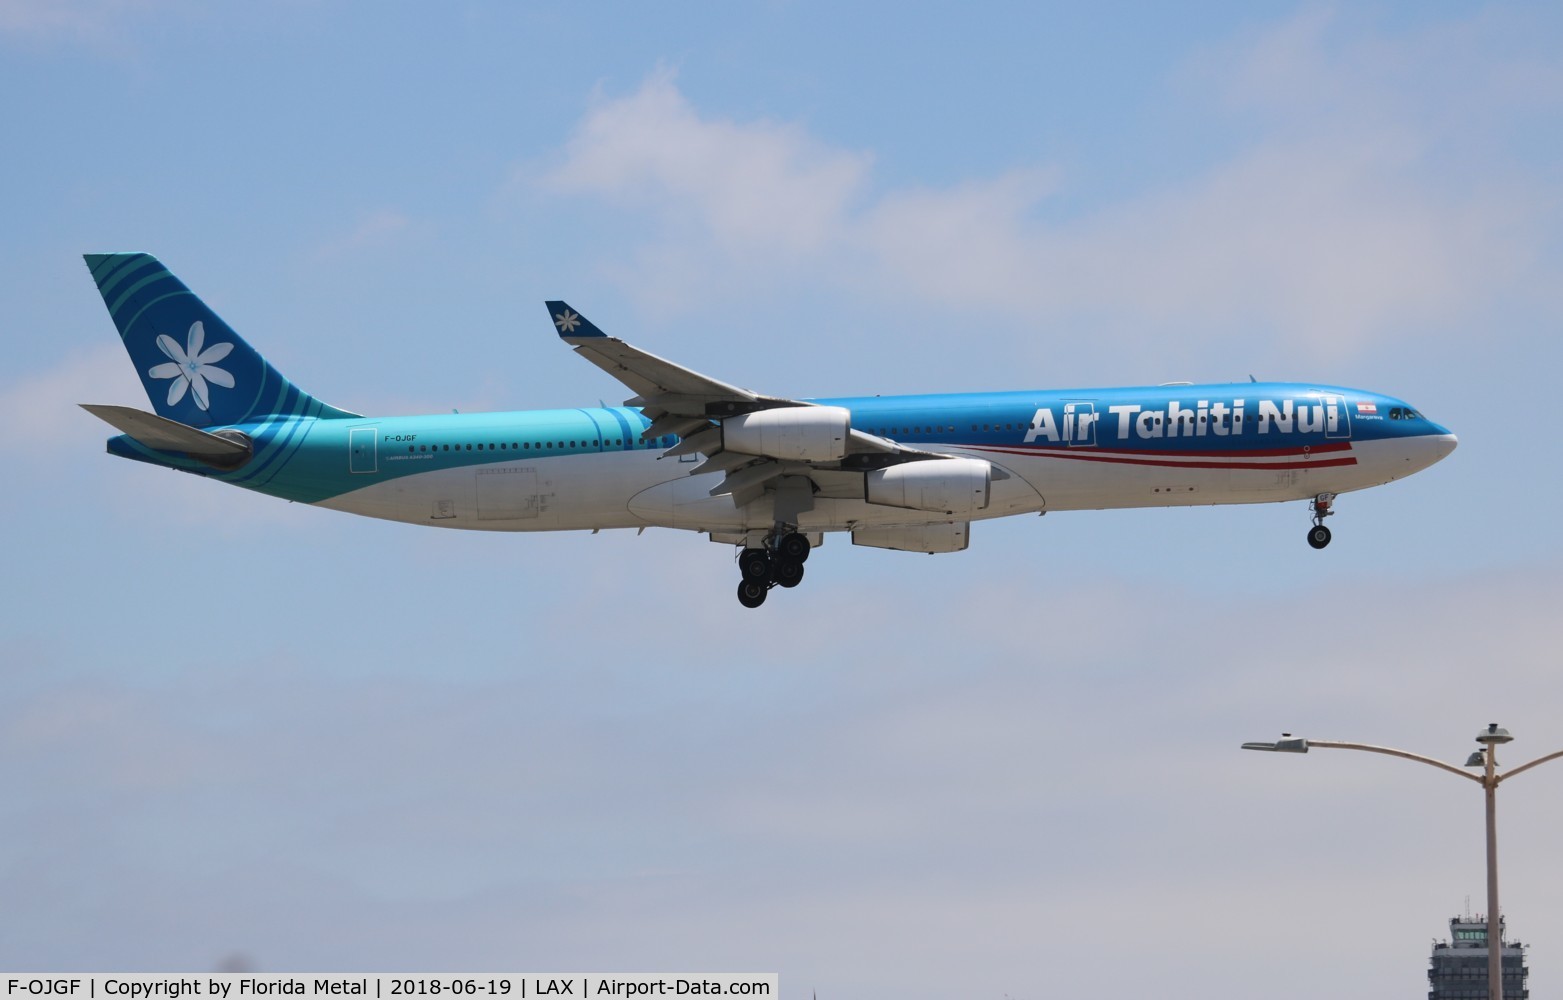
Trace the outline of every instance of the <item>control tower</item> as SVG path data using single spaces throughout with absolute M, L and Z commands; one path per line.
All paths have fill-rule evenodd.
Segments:
M 1427 1000 L 1500 1000 L 1488 991 L 1488 949 L 1486 920 L 1484 916 L 1467 915 L 1450 919 L 1450 941 L 1434 941 L 1428 975 L 1430 986 Z M 1508 941 L 1504 928 L 1504 919 L 1500 917 L 1502 985 L 1501 1000 L 1528 1000 L 1527 975 L 1523 943 Z

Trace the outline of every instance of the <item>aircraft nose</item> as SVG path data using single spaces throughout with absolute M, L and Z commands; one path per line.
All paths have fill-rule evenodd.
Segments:
M 1454 451 L 1458 443 L 1458 437 L 1439 426 L 1439 433 L 1419 434 L 1399 439 L 1398 457 L 1404 462 L 1403 475 L 1426 469 L 1442 460 Z
M 1408 455 L 1408 460 L 1414 462 L 1419 469 L 1430 467 L 1445 458 L 1454 451 L 1458 444 L 1458 438 L 1453 434 L 1445 431 L 1442 433 L 1420 436 L 1411 440 L 1416 442 L 1413 455 Z

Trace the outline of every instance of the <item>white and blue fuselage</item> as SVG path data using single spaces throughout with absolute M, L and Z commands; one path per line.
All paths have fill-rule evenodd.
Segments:
M 913 551 L 965 549 L 971 521 L 1049 511 L 1311 500 L 1315 549 L 1330 541 L 1323 523 L 1337 495 L 1390 482 L 1429 467 L 1455 449 L 1456 437 L 1402 400 L 1366 390 L 1302 383 L 1241 383 L 800 400 L 767 396 L 722 383 L 608 337 L 562 301 L 547 304 L 561 338 L 636 393 L 623 407 L 368 418 L 327 405 L 290 383 L 157 261 L 146 254 L 107 254 L 86 259 L 156 412 L 99 406 L 88 408 L 126 433 L 108 441 L 110 453 L 204 476 L 293 501 L 410 524 L 498 531 L 541 531 L 660 527 L 696 531 L 742 547 L 740 599 L 754 607 L 771 586 L 794 586 L 810 549 L 828 532 L 849 532 L 858 544 Z
M 1269 502 L 1349 492 L 1401 479 L 1440 460 L 1455 448 L 1455 436 L 1397 399 L 1360 390 L 1283 382 L 814 400 L 850 410 L 852 426 L 920 449 L 986 461 L 1010 476 L 993 482 L 989 508 L 971 513 L 970 520 L 1046 511 Z M 774 516 L 765 502 L 736 507 L 729 494 L 710 495 L 723 474 L 689 475 L 702 456 L 663 456 L 679 440 L 672 435 L 640 440 L 650 422 L 635 408 L 596 408 L 373 418 L 308 418 L 231 426 L 273 453 L 232 472 L 174 459 L 123 436 L 109 442 L 113 454 L 168 465 L 283 498 L 377 518 L 446 527 L 509 531 L 660 527 L 722 533 L 769 529 Z M 946 516 L 865 502 L 861 473 L 820 470 L 810 474 L 818 489 L 813 510 L 801 513 L 798 528 L 811 532 L 848 531 L 862 525 L 906 525 L 948 520 Z

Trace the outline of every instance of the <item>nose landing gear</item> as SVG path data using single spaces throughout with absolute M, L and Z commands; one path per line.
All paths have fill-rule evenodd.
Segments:
M 805 562 L 808 558 L 812 547 L 807 537 L 786 525 L 778 525 L 765 539 L 764 547 L 743 549 L 738 560 L 741 577 L 737 592 L 740 603 L 749 608 L 755 608 L 763 604 L 771 588 L 777 586 L 788 588 L 796 587 L 803 579 Z
M 1334 513 L 1332 506 L 1336 495 L 1331 493 L 1320 493 L 1312 500 L 1313 524 L 1308 533 L 1308 544 L 1315 549 L 1323 549 L 1330 543 L 1332 535 L 1330 529 L 1324 525 L 1324 519 Z

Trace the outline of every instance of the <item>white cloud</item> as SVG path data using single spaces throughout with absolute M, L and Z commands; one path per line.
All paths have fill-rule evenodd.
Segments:
M 759 122 L 745 124 L 701 118 L 677 88 L 673 73 L 663 69 L 648 79 L 636 93 L 617 101 L 599 98 L 567 144 L 565 162 L 546 177 L 544 183 L 559 191 L 595 194 L 633 205 L 664 206 L 665 221 L 674 228 L 695 227 L 724 251 L 805 254 L 840 236 L 852 201 L 865 181 L 870 160 L 864 155 L 835 150 L 811 138 L 801 126 Z
M 616 274 L 644 303 L 709 302 L 712 293 L 747 294 L 789 278 L 959 311 L 981 305 L 1033 324 L 1082 319 L 1153 349 L 1171 336 L 1182 344 L 1252 338 L 1255 329 L 1286 339 L 1291 352 L 1334 360 L 1373 342 L 1446 328 L 1532 280 L 1546 223 L 1560 207 L 1502 162 L 1502 149 L 1466 152 L 1460 139 L 1477 121 L 1429 101 L 1420 91 L 1456 55 L 1484 88 L 1513 87 L 1501 71 L 1502 52 L 1463 50 L 1460 39 L 1379 39 L 1347 48 L 1335 42 L 1330 16 L 1309 13 L 1201 63 L 1228 115 L 1256 113 L 1264 122 L 1243 145 L 1185 180 L 1122 194 L 1114 201 L 1053 222 L 1041 210 L 1071 192 L 1055 164 L 1031 164 L 946 187 L 873 188 L 869 154 L 833 148 L 797 125 L 735 122 L 702 116 L 663 71 L 627 98 L 599 99 L 564 147 L 564 162 L 544 178 L 546 188 L 604 200 L 652 219 L 657 234 L 620 254 Z
M 1039 614 L 1035 579 L 1013 574 L 866 629 L 889 594 L 852 600 L 852 615 L 797 614 L 822 626 L 796 642 L 756 642 L 754 616 L 668 611 L 604 554 L 557 605 L 534 616 L 573 640 L 549 647 L 521 642 L 491 675 L 373 661 L 362 674 L 303 637 L 286 654 L 235 651 L 166 676 L 105 661 L 65 682 L 46 669 L 0 713 L 9 766 L 0 769 L 19 866 L 0 880 L 27 908 L 2 926 L 0 957 L 13 957 L 22 923 L 80 915 L 87 930 L 116 924 L 84 877 L 47 893 L 30 874 L 54 859 L 63 815 L 77 863 L 121 886 L 159 880 L 177 905 L 167 927 L 122 931 L 128 960 L 150 966 L 197 942 L 300 968 L 327 946 L 345 963 L 382 967 L 433 953 L 456 967 L 493 967 L 521 940 L 569 965 L 614 961 L 744 967 L 746 958 L 835 995 L 940 996 L 978 976 L 981 995 L 1021 997 L 1038 955 L 1068 952 L 1054 990 L 1082 992 L 1129 946 L 1142 961 L 1116 972 L 1123 995 L 1152 994 L 1175 969 L 1175 996 L 1234 996 L 1272 969 L 1327 948 L 1332 963 L 1300 966 L 1276 996 L 1317 996 L 1345 970 L 1386 977 L 1382 948 L 1410 945 L 1410 977 L 1451 906 L 1480 883 L 1480 796 L 1428 768 L 1355 754 L 1245 755 L 1236 744 L 1293 723 L 1309 735 L 1381 741 L 1458 760 L 1478 725 L 1499 720 L 1518 734 L 1510 764 L 1557 747 L 1547 714 L 1563 684 L 1552 665 L 1560 584 L 1550 569 L 1459 575 L 1375 594 L 1370 579 L 1247 599 L 1171 587 L 1124 613 L 1144 587 L 1078 579 L 1055 614 Z M 1544 839 L 1557 822 L 1559 764 L 1504 791 L 1511 921 L 1528 938 L 1552 935 L 1557 864 Z M 449 567 L 465 580 L 455 628 L 435 630 L 442 663 L 466 663 L 515 598 L 489 552 Z M 1226 930 L 1227 962 L 1188 946 L 1187 932 L 1214 908 L 1256 916 Z M 242 938 L 210 944 L 202 916 L 217 893 L 247 900 Z M 1343 941 L 1326 916 L 1347 908 L 1382 927 L 1372 941 Z M 406 594 L 405 578 L 387 574 L 352 593 L 365 607 Z M 34 958 L 65 965 L 80 937 L 59 933 Z M 353 914 L 372 913 L 361 938 L 337 933 Z M 88 822 L 110 796 L 117 823 Z M 247 873 L 236 890 L 220 885 L 225 870 Z M 677 565 L 656 578 L 685 583 Z
M 8 428 L 26 428 L 26 433 L 12 435 L 11 448 L 30 453 L 52 453 L 84 446 L 107 431 L 108 437 L 117 433 L 78 407 L 76 403 L 100 403 L 147 408 L 148 402 L 122 345 L 115 342 L 73 353 L 50 370 L 26 375 L 0 389 L 0 419 Z
M 97 33 L 95 15 L 101 12 L 102 4 L 71 3 L 60 0 L 0 0 L 0 32 L 24 34 L 56 34 L 84 35 Z
M 0 36 L 41 39 L 63 39 L 105 48 L 122 46 L 124 41 L 119 28 L 126 19 L 160 8 L 177 8 L 183 6 L 182 0 L 0 0 Z
M 112 333 L 110 342 L 69 355 L 50 369 L 25 375 L 0 389 L 0 422 L 24 432 L 13 434 L 9 446 L 17 481 L 47 483 L 74 499 L 113 496 L 113 512 L 149 523 L 218 525 L 226 532 L 242 531 L 260 524 L 295 523 L 300 516 L 297 507 L 269 497 L 107 455 L 103 443 L 120 432 L 80 408 L 77 403 L 112 404 L 147 410 L 151 407 L 122 345 Z M 18 494 L 7 502 L 25 507 L 32 499 Z M 221 503 L 212 503 L 214 489 L 227 491 Z
M 366 251 L 375 250 L 394 244 L 409 228 L 411 221 L 406 215 L 393 209 L 382 208 L 365 213 L 346 231 L 325 240 L 313 250 L 312 256 L 315 261 L 327 261 Z

